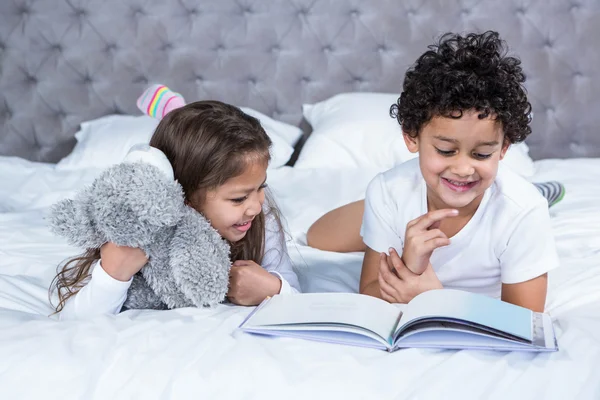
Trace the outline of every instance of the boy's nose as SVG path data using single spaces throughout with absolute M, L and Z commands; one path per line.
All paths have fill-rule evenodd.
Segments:
M 454 175 L 462 177 L 466 177 L 470 176 L 474 174 L 475 170 L 470 163 L 466 162 L 457 162 L 452 166 L 451 171 Z

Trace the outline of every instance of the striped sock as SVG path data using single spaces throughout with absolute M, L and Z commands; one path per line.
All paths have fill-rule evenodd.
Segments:
M 138 108 L 145 114 L 158 119 L 162 119 L 166 114 L 174 109 L 184 106 L 185 102 L 184 98 L 178 93 L 172 91 L 164 85 L 154 84 L 144 91 L 140 97 L 138 98 L 136 103 Z
M 559 182 L 553 181 L 538 183 L 534 183 L 534 185 L 547 200 L 549 207 L 552 207 L 563 199 L 566 191 L 564 185 Z

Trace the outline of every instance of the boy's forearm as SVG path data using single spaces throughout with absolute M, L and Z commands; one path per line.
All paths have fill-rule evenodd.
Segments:
M 379 282 L 379 268 L 381 253 L 367 247 L 363 261 L 363 263 L 360 280 L 359 293 L 369 295 L 374 297 L 381 298 L 381 292 Z
M 360 289 L 360 294 L 364 294 L 378 298 L 381 298 L 381 293 L 380 286 L 378 281 L 373 281 Z

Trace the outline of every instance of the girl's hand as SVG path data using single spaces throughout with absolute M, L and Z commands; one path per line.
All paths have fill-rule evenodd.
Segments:
M 148 259 L 146 255 L 141 249 L 123 246 L 119 246 L 111 242 L 107 242 L 100 248 L 101 260 L 101 265 L 105 272 L 115 279 L 124 282 L 128 281 L 147 263 Z
M 247 260 L 239 260 L 234 262 L 231 268 L 230 275 L 229 289 L 227 296 L 232 303 L 247 306 L 259 305 L 265 298 L 279 293 L 281 288 L 281 280 L 276 276 L 271 274 L 253 261 Z
M 427 269 L 431 255 L 436 248 L 449 245 L 450 241 L 448 238 L 439 228 L 441 221 L 445 218 L 458 215 L 458 211 L 450 209 L 441 209 L 435 211 L 429 212 L 416 219 L 409 222 L 406 229 L 402 260 L 408 269 L 416 274 L 421 274 Z
M 415 274 L 406 267 L 395 250 L 390 249 L 390 257 L 382 252 L 380 259 L 379 282 L 382 300 L 383 299 L 391 303 L 407 303 L 419 294 L 432 289 L 442 289 L 443 287 L 437 276 L 429 264 L 422 274 Z

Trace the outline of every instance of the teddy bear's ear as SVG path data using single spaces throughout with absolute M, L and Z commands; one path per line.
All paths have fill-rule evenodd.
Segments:
M 223 301 L 228 291 L 229 273 L 231 266 L 229 245 L 225 241 L 202 215 L 189 206 L 186 210 L 182 219 L 178 225 L 171 243 L 169 260 L 175 280 L 184 294 L 196 307 L 213 306 Z
M 88 199 L 85 193 L 80 193 L 75 200 L 68 199 L 60 201 L 52 206 L 48 218 L 49 227 L 52 232 L 65 238 L 72 245 L 84 248 L 99 248 L 105 241 L 101 234 L 97 231 L 92 220 L 90 212 Z
M 181 217 L 184 206 L 184 198 L 182 188 L 176 181 L 168 179 L 155 166 L 139 162 L 140 163 L 123 163 L 112 166 L 97 178 L 93 185 L 92 192 L 95 199 L 93 203 L 93 212 L 98 230 L 104 234 L 108 240 L 117 244 L 132 247 L 144 247 L 153 241 L 156 234 L 167 227 L 176 225 Z
M 168 227 L 158 235 L 151 245 L 149 261 L 141 270 L 141 274 L 149 289 L 169 308 L 194 307 L 194 303 L 187 299 L 180 289 L 173 275 L 171 265 L 169 261 L 171 242 L 177 227 Z M 130 294 L 133 295 L 133 291 L 138 291 L 138 289 L 130 287 Z M 154 307 L 150 303 L 149 308 Z

